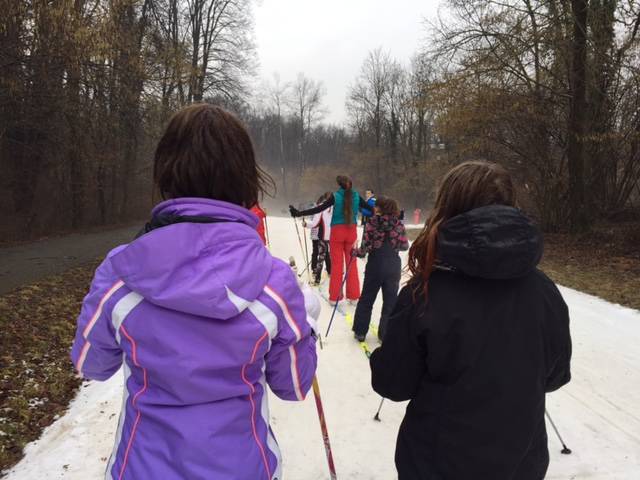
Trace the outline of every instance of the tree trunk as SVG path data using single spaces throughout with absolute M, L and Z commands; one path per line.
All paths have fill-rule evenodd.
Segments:
M 286 170 L 286 165 L 284 153 L 284 146 L 282 126 L 282 120 L 281 115 L 280 108 L 278 105 L 278 118 L 279 140 L 279 153 L 281 169 L 282 181 L 283 191 L 285 198 L 287 195 Z
M 586 152 L 586 183 L 592 198 L 588 203 L 590 209 L 601 212 L 610 207 L 609 201 L 612 193 L 611 188 L 615 189 L 618 158 L 612 148 L 611 142 L 607 134 L 612 131 L 612 110 L 610 92 L 610 88 L 613 76 L 615 76 L 612 56 L 614 51 L 614 34 L 616 0 L 592 1 L 589 22 L 591 26 L 593 51 L 593 64 L 591 68 L 593 75 L 589 91 L 590 105 L 591 138 Z
M 574 232 L 581 232 L 589 228 L 590 216 L 585 204 L 585 163 L 584 154 L 585 118 L 587 111 L 586 88 L 587 34 L 588 0 L 572 0 L 573 24 L 573 36 L 571 49 L 572 55 L 572 62 L 570 72 L 571 97 L 568 128 L 568 139 L 567 152 L 569 176 L 569 227 Z

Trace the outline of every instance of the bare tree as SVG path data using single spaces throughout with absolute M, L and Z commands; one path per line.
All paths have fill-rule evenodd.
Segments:
M 211 92 L 231 98 L 245 93 L 244 75 L 252 71 L 254 47 L 249 34 L 252 26 L 250 0 L 187 0 L 191 41 L 191 68 L 189 76 L 188 101 L 202 101 L 206 92 Z
M 202 101 L 215 97 L 235 100 L 246 91 L 248 76 L 252 73 L 254 49 L 251 39 L 251 2 L 246 0 L 67 0 L 56 2 L 0 1 L 0 61 L 0 165 L 5 173 L 0 179 L 0 201 L 14 212 L 9 222 L 0 222 L 2 238 L 26 238 L 56 230 L 120 221 L 147 211 L 150 200 L 150 150 L 168 115 L 188 101 Z
M 154 71 L 150 79 L 156 81 L 151 86 L 158 92 L 167 108 L 184 105 L 188 103 L 202 101 L 207 97 L 222 96 L 228 99 L 246 97 L 248 93 L 246 79 L 255 72 L 255 48 L 251 35 L 253 24 L 251 9 L 251 0 L 153 0 L 151 4 L 153 22 L 150 46 L 153 53 Z
M 449 15 L 432 28 L 431 58 L 444 66 L 440 81 L 439 96 L 446 99 L 446 106 L 439 120 L 464 154 L 495 158 L 512 167 L 532 190 L 534 200 L 545 228 L 561 228 L 567 224 L 574 232 L 586 229 L 596 218 L 628 205 L 635 185 L 640 181 L 637 152 L 628 140 L 637 138 L 637 122 L 627 114 L 638 99 L 631 91 L 638 82 L 638 31 L 640 27 L 640 5 L 636 2 L 585 0 L 535 2 L 528 0 L 492 0 L 476 1 L 448 0 Z
M 291 103 L 289 96 L 291 93 L 291 85 L 288 83 L 282 83 L 278 73 L 274 73 L 273 78 L 273 82 L 267 85 L 267 93 L 271 106 L 275 112 L 277 120 L 278 128 L 279 163 L 282 182 L 283 192 L 286 197 L 287 194 L 286 169 L 285 153 L 284 150 L 283 125 L 283 110 L 287 104 Z
M 369 53 L 361 68 L 360 74 L 355 84 L 351 89 L 348 96 L 348 101 L 359 105 L 366 113 L 370 121 L 373 126 L 375 138 L 375 146 L 379 147 L 381 142 L 384 112 L 384 98 L 388 88 L 392 65 L 390 55 L 379 48 Z
M 392 66 L 393 64 L 389 54 L 379 48 L 369 53 L 363 64 L 359 75 L 355 83 L 349 90 L 347 101 L 347 109 L 351 112 L 357 112 L 366 118 L 368 124 L 372 126 L 375 148 L 380 148 L 381 144 L 385 114 L 385 96 L 389 88 Z M 378 190 L 382 189 L 382 180 L 381 161 L 379 152 L 375 155 L 376 161 L 375 169 L 376 173 L 376 186 Z
M 316 123 L 321 119 L 324 114 L 322 106 L 322 100 L 325 94 L 323 83 L 306 77 L 303 73 L 299 73 L 291 88 L 292 93 L 291 102 L 293 108 L 299 125 L 299 142 L 298 146 L 299 156 L 299 167 L 301 172 L 305 171 L 306 165 L 304 150 L 307 134 Z
M 402 111 L 406 109 L 407 73 L 397 61 L 390 61 L 388 66 L 387 85 L 383 98 L 384 108 L 388 114 L 385 119 L 385 123 L 387 127 L 387 133 L 390 152 L 389 153 L 390 158 L 395 164 L 398 160 L 399 152 L 399 144 L 402 127 L 401 123 L 402 115 Z

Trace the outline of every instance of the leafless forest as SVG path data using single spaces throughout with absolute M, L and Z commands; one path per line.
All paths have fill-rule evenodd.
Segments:
M 0 0 L 0 202 L 5 213 L 0 221 L 0 241 L 12 241 L 144 217 L 151 203 L 150 167 L 154 144 L 171 113 L 190 102 L 217 102 L 235 111 L 250 127 L 261 162 L 278 183 L 279 200 L 311 200 L 332 186 L 336 173 L 351 173 L 359 189 L 368 187 L 396 196 L 406 208 L 429 208 L 437 178 L 451 165 L 470 158 L 492 160 L 505 164 L 519 180 L 522 203 L 548 231 L 586 231 L 597 221 L 633 215 L 640 207 L 640 2 L 636 0 L 447 0 L 440 19 L 425 18 L 425 43 L 415 46 L 415 56 L 407 65 L 395 60 L 381 45 L 362 60 L 360 73 L 352 82 L 346 99 L 347 125 L 330 125 L 325 121 L 324 84 L 301 73 L 296 78 L 258 77 L 250 0 Z

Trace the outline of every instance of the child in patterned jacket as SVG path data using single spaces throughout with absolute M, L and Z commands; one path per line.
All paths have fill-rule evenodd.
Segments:
M 400 217 L 400 212 L 397 202 L 393 199 L 386 197 L 379 197 L 376 202 L 375 213 L 366 224 L 362 247 L 353 252 L 359 257 L 369 256 L 366 266 L 362 293 L 356 308 L 353 329 L 355 338 L 359 341 L 364 341 L 369 328 L 371 318 L 372 308 L 380 289 L 382 289 L 383 299 L 383 306 L 378 331 L 378 337 L 382 341 L 386 329 L 389 316 L 395 305 L 397 297 L 401 275 L 401 260 L 398 252 L 408 250 L 408 242 L 404 225 Z

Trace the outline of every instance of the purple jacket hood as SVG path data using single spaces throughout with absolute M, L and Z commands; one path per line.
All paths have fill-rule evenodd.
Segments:
M 256 230 L 259 219 L 248 210 L 230 203 L 200 198 L 181 198 L 162 202 L 153 209 L 152 216 L 172 215 L 210 217 L 216 219 L 217 223 L 177 223 L 156 229 L 138 238 L 111 257 L 112 265 L 119 278 L 132 290 L 140 294 L 148 301 L 159 306 L 191 314 L 218 319 L 228 319 L 236 316 L 260 295 L 271 273 L 273 258 L 264 247 Z

